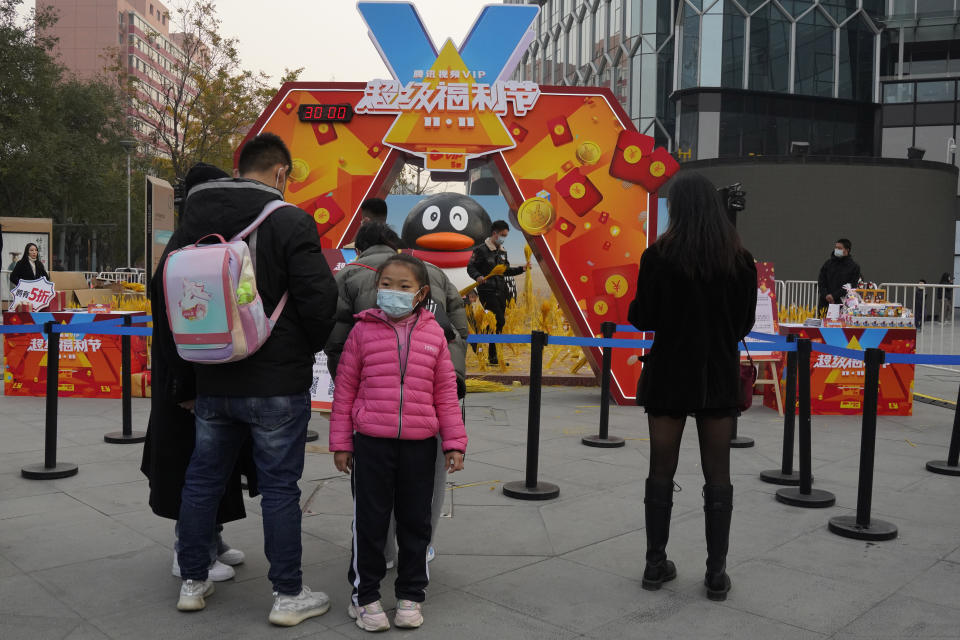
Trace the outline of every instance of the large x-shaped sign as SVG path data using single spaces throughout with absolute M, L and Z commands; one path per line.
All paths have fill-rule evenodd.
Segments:
M 539 11 L 537 5 L 489 5 L 483 9 L 459 48 L 448 38 L 439 51 L 413 5 L 408 2 L 359 2 L 358 8 L 369 28 L 369 36 L 380 53 L 394 79 L 369 82 L 364 99 L 356 107 L 358 113 L 396 113 L 397 117 L 384 140 L 385 144 L 424 158 L 427 169 L 442 171 L 464 171 L 469 159 L 515 147 L 515 140 L 500 118 L 507 113 L 507 105 L 512 102 L 516 114 L 523 115 L 536 101 L 540 91 L 534 84 L 508 81 L 534 35 L 531 26 Z
M 485 70 L 487 82 L 504 81 L 512 74 L 535 34 L 531 27 L 540 9 L 538 5 L 488 5 L 483 9 L 458 50 L 460 57 L 470 70 Z M 440 54 L 412 2 L 358 2 L 358 9 L 369 27 L 369 35 L 395 80 L 403 82 L 411 81 L 416 70 L 429 69 Z

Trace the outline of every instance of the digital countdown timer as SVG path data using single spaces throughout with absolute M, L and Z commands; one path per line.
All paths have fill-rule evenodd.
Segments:
M 352 106 L 348 104 L 301 104 L 298 113 L 300 122 L 349 122 L 352 118 L 354 114 Z

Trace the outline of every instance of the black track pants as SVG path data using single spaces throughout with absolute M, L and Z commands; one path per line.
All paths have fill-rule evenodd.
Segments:
M 361 606 L 380 600 L 380 583 L 386 572 L 384 550 L 392 511 L 396 513 L 398 554 L 395 593 L 397 598 L 423 602 L 429 578 L 426 555 L 431 538 L 431 505 L 433 493 L 437 439 L 432 437 L 425 440 L 402 440 L 371 437 L 355 433 L 353 464 L 351 479 L 354 503 L 353 549 L 348 578 L 353 586 L 354 605 Z

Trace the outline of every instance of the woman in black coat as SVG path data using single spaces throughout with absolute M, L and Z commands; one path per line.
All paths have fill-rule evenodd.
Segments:
M 192 404 L 196 396 L 195 376 L 192 364 L 179 357 L 169 328 L 164 297 L 163 269 L 168 253 L 199 239 L 193 228 L 187 212 L 169 241 L 150 285 L 153 328 L 151 379 L 152 387 L 151 408 L 140 470 L 149 478 L 149 505 L 156 515 L 175 520 L 179 518 L 181 495 L 186 471 L 195 446 L 195 418 L 192 412 Z M 252 459 L 252 450 L 247 442 L 220 503 L 217 518 L 218 525 L 246 517 L 240 474 L 246 475 L 251 496 L 256 495 L 256 474 Z M 216 541 L 212 541 L 210 579 L 217 581 L 233 578 L 234 572 L 230 565 L 241 564 L 245 558 L 243 552 L 229 547 L 219 535 L 220 525 Z M 226 173 L 212 166 L 201 163 L 190 170 L 185 181 L 188 195 L 191 187 L 208 180 L 229 177 Z M 175 555 L 172 571 L 179 578 L 179 567 Z
M 703 490 L 708 555 L 705 582 L 709 599 L 724 600 L 731 586 L 725 568 L 732 508 L 732 491 L 729 468 L 729 446 L 739 407 L 739 343 L 753 327 L 757 296 L 757 275 L 753 257 L 743 248 L 737 232 L 728 218 L 714 186 L 700 174 L 685 171 L 674 178 L 669 193 L 670 224 L 664 235 L 642 254 L 636 296 L 629 308 L 629 321 L 638 329 L 655 331 L 654 344 L 645 359 L 638 391 L 638 404 L 644 406 L 648 417 L 651 447 L 649 476 L 646 482 L 645 510 L 648 545 L 642 586 L 651 591 L 677 576 L 675 566 L 666 556 L 674 478 L 678 463 L 679 450 L 686 417 L 692 414 L 696 418 L 705 483 Z
M 15 288 L 20 280 L 35 280 L 42 277 L 49 279 L 49 276 L 43 264 L 39 258 L 39 251 L 37 245 L 33 243 L 28 243 L 25 248 L 23 256 L 17 263 L 10 275 L 11 288 Z

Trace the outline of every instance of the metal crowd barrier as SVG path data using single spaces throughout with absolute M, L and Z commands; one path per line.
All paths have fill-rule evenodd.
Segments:
M 41 333 L 47 335 L 47 374 L 44 463 L 22 466 L 21 475 L 28 479 L 54 479 L 67 477 L 78 474 L 78 466 L 73 463 L 57 461 L 58 405 L 59 395 L 58 391 L 60 353 L 59 348 L 60 334 L 80 332 L 97 335 L 121 335 L 122 353 L 121 360 L 122 400 L 122 431 L 105 434 L 104 441 L 110 443 L 136 443 L 145 441 L 145 433 L 132 431 L 131 372 L 131 336 L 152 336 L 152 329 L 133 325 L 145 325 L 153 320 L 151 316 L 127 316 L 102 321 L 77 324 L 60 324 L 52 321 L 39 325 L 0 325 L 0 334 L 24 334 Z
M 798 486 L 777 490 L 776 499 L 785 504 L 802 507 L 826 507 L 835 504 L 834 493 L 812 489 L 811 454 L 810 359 L 813 351 L 865 361 L 865 376 L 860 465 L 856 516 L 839 516 L 830 519 L 829 530 L 841 536 L 867 540 L 888 540 L 898 536 L 895 525 L 871 518 L 871 513 L 880 368 L 884 362 L 923 365 L 960 365 L 960 356 L 940 354 L 888 354 L 879 349 L 855 350 L 814 343 L 810 339 L 751 333 L 756 349 L 788 353 L 787 400 L 784 415 L 783 465 L 779 471 L 761 473 L 761 481 Z M 584 444 L 592 446 L 621 446 L 608 436 L 611 348 L 649 349 L 653 340 L 617 339 L 610 337 L 616 332 L 648 333 L 626 326 L 603 323 L 602 338 L 551 336 L 538 330 L 529 335 L 472 334 L 467 338 L 469 343 L 531 343 L 531 352 L 526 475 L 524 481 L 504 483 L 503 492 L 510 497 L 527 500 L 547 500 L 559 497 L 559 486 L 537 480 L 538 467 L 543 348 L 548 344 L 603 348 L 603 369 L 601 393 L 600 435 L 584 439 Z M 24 478 L 47 479 L 71 476 L 79 472 L 76 464 L 57 461 L 57 430 L 59 339 L 60 333 L 82 331 L 99 335 L 119 335 L 123 337 L 122 381 L 123 405 L 123 432 L 105 435 L 105 441 L 123 443 L 143 441 L 142 435 L 131 432 L 130 392 L 131 388 L 130 335 L 150 336 L 153 329 L 133 326 L 134 321 L 145 326 L 152 318 L 128 316 L 99 322 L 70 325 L 48 322 L 43 325 L 0 325 L 0 334 L 41 332 L 48 335 L 45 453 L 44 463 L 24 466 L 21 471 Z M 926 467 L 931 472 L 960 476 L 960 405 L 958 401 L 947 461 L 930 461 Z M 792 473 L 794 405 L 799 405 L 799 474 Z
M 835 534 L 856 539 L 877 541 L 894 539 L 898 534 L 897 526 L 871 517 L 880 366 L 885 362 L 924 365 L 960 365 L 960 355 L 932 354 L 888 354 L 879 349 L 853 350 L 813 342 L 807 338 L 752 333 L 748 336 L 758 341 L 761 350 L 787 353 L 787 397 L 784 415 L 783 463 L 781 469 L 762 472 L 760 480 L 785 485 L 795 485 L 777 491 L 775 499 L 790 506 L 823 508 L 834 505 L 837 497 L 831 492 L 812 488 L 812 467 L 810 369 L 811 354 L 815 351 L 865 361 L 865 382 L 856 516 L 836 516 L 830 519 L 828 529 Z M 527 500 L 545 500 L 559 497 L 558 485 L 537 480 L 538 462 L 543 348 L 549 343 L 603 348 L 603 371 L 601 386 L 601 439 L 607 432 L 608 411 L 603 410 L 603 401 L 609 402 L 609 353 L 611 348 L 648 349 L 653 341 L 608 338 L 615 331 L 643 333 L 628 325 L 611 327 L 605 322 L 602 338 L 582 338 L 563 336 L 550 336 L 541 332 L 523 335 L 472 334 L 467 341 L 473 343 L 531 343 L 531 355 L 526 476 L 524 480 L 504 484 L 503 493 L 510 497 Z M 925 466 L 931 472 L 960 476 L 960 399 L 959 397 L 947 461 L 931 461 Z M 800 416 L 799 443 L 799 474 L 792 470 L 795 409 L 798 405 Z

